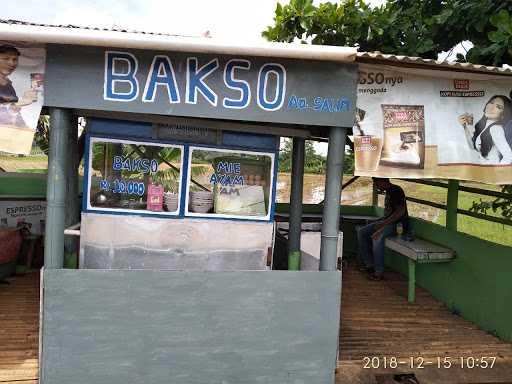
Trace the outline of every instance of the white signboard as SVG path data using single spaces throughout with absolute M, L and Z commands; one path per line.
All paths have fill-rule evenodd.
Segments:
M 32 234 L 43 235 L 45 230 L 46 205 L 45 201 L 40 200 L 38 201 L 0 201 L 0 221 L 3 226 L 16 227 L 26 222 L 26 224 Z

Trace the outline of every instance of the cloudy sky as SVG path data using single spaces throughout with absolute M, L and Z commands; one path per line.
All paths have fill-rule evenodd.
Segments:
M 209 30 L 213 37 L 238 41 L 253 42 L 263 41 L 260 34 L 267 26 L 272 24 L 277 0 L 135 0 L 24 0 L 19 2 L 13 1 L 5 2 L 2 6 L 1 18 L 28 21 L 51 24 L 70 24 L 111 28 L 117 27 L 154 32 L 160 32 L 184 35 L 199 35 Z M 371 4 L 381 4 L 385 0 L 372 0 Z M 288 3 L 288 0 L 284 0 L 280 3 Z

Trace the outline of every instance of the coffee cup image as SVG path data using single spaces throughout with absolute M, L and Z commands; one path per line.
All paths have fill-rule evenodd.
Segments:
M 379 164 L 382 148 L 382 138 L 372 135 L 363 135 L 359 136 L 354 136 L 354 145 L 355 167 L 357 171 L 375 171 Z

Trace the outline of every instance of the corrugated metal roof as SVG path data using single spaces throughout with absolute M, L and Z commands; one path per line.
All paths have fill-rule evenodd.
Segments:
M 0 24 L 20 25 L 29 26 L 45 27 L 54 28 L 60 28 L 79 29 L 99 31 L 114 32 L 120 32 L 141 34 L 148 35 L 161 36 L 184 37 L 188 37 L 205 38 L 205 36 L 198 36 L 182 35 L 165 33 L 134 30 L 123 28 L 116 27 L 108 28 L 104 28 L 88 26 L 75 25 L 71 24 L 63 25 L 50 24 L 38 23 L 16 20 L 8 19 L 10 20 L 0 19 Z
M 0 40 L 25 42 L 39 44 L 65 44 L 85 46 L 93 46 L 156 50 L 167 50 L 179 52 L 196 52 L 208 54 L 222 54 L 264 57 L 274 57 L 305 60 L 344 62 L 355 62 L 357 48 L 336 46 L 310 45 L 269 42 L 253 43 L 196 36 L 187 36 L 135 31 L 119 28 L 111 28 L 113 29 L 85 27 L 73 25 L 56 25 L 42 24 L 13 20 L 0 20 Z
M 372 64 L 386 64 L 398 66 L 414 66 L 427 69 L 445 69 L 468 72 L 474 72 L 491 74 L 512 75 L 512 68 L 507 68 L 487 66 L 469 63 L 465 63 L 442 61 L 417 57 L 413 57 L 389 54 L 384 54 L 376 52 L 358 52 L 356 62 Z

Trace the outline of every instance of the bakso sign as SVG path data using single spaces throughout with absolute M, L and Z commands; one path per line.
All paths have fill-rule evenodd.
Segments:
M 356 66 L 338 63 L 224 56 L 80 47 L 51 46 L 48 50 L 47 75 L 47 105 L 74 108 L 199 117 L 269 122 L 337 126 L 351 126 L 353 122 L 357 73 Z

